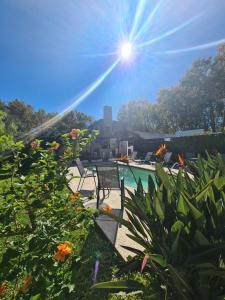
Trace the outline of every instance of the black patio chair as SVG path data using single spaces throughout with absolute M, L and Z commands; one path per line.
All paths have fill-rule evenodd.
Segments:
M 97 208 L 99 208 L 100 196 L 100 191 L 102 190 L 103 192 L 104 200 L 106 196 L 106 192 L 107 190 L 109 196 L 110 191 L 113 190 L 120 190 L 121 194 L 121 211 L 123 211 L 124 207 L 125 194 L 124 179 L 123 177 L 120 181 L 119 174 L 119 172 L 118 165 L 114 164 L 109 164 L 105 165 L 102 165 L 96 166 L 96 170 L 98 179 L 97 194 Z
M 95 189 L 97 187 L 95 178 L 96 176 L 94 170 L 93 168 L 93 170 L 89 170 L 83 167 L 83 165 L 79 158 L 76 159 L 76 163 L 80 176 L 79 184 L 78 185 L 77 190 L 78 192 L 80 186 L 80 191 L 82 187 L 86 178 L 88 178 L 93 177 L 95 185 Z

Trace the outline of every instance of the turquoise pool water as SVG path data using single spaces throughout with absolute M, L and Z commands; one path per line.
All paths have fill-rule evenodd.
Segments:
M 138 182 L 139 178 L 140 178 L 142 182 L 144 190 L 146 190 L 147 192 L 148 186 L 148 177 L 150 174 L 155 182 L 155 177 L 154 172 L 145 169 L 134 167 L 129 167 L 125 165 L 119 165 L 119 174 L 120 178 L 124 178 L 126 188 L 127 187 L 136 188 L 137 186 L 134 177 L 134 175 L 136 179 Z M 89 170 L 93 169 L 93 167 L 88 167 Z
M 155 179 L 155 177 L 154 172 L 153 172 L 149 170 L 133 167 L 124 166 L 120 165 L 119 168 L 119 173 L 120 177 L 124 177 L 125 185 L 125 186 L 133 188 L 136 188 L 136 182 L 134 178 L 135 175 L 135 177 L 138 182 L 139 178 L 141 179 L 144 190 L 147 190 L 148 188 L 148 176 L 151 175 L 154 181 Z M 131 167 L 131 171 L 130 169 Z

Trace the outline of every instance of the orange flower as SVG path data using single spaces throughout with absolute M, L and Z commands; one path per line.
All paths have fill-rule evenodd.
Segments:
M 51 147 L 49 149 L 50 152 L 56 151 L 60 146 L 60 144 L 56 142 L 53 142 Z
M 178 161 L 181 166 L 184 166 L 185 164 L 184 155 L 182 154 L 178 154 Z
M 164 156 L 166 152 L 167 151 L 166 146 L 165 144 L 161 144 L 157 151 L 156 150 L 156 155 L 159 156 Z
M 69 199 L 72 203 L 75 202 L 78 198 L 80 194 L 79 192 L 74 192 L 74 193 L 70 195 Z
M 122 156 L 116 159 L 116 160 L 121 162 L 128 163 L 129 162 L 129 158 L 125 155 L 123 156 Z
M 31 274 L 29 274 L 24 280 L 22 288 L 22 292 L 25 293 L 26 293 L 31 283 L 33 278 Z
M 38 140 L 33 140 L 35 141 L 32 141 L 30 145 L 31 145 L 32 150 L 35 150 L 39 147 L 40 143 Z
M 6 283 L 4 282 L 0 282 L 0 296 L 3 296 L 5 294 L 6 288 Z
M 106 204 L 105 205 L 102 209 L 103 211 L 108 213 L 112 213 L 112 207 L 110 205 Z
M 71 244 L 71 243 L 67 241 L 63 243 L 58 245 L 57 247 L 58 251 L 54 254 L 53 258 L 59 261 L 64 261 L 65 259 L 65 255 L 71 254 L 72 253 Z
M 83 208 L 79 206 L 76 208 L 77 213 L 78 212 L 79 212 L 83 210 Z
M 79 135 L 80 133 L 80 129 L 72 129 L 70 133 L 69 134 L 72 139 L 76 139 Z

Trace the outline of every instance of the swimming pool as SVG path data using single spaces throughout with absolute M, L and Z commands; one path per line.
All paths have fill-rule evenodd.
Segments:
M 135 175 L 135 177 L 138 182 L 139 178 L 141 179 L 144 190 L 146 190 L 147 192 L 148 186 L 148 177 L 150 174 L 155 182 L 155 175 L 153 171 L 148 170 L 136 167 L 126 166 L 128 165 L 121 165 L 120 163 L 119 168 L 119 174 L 120 178 L 124 178 L 125 185 L 126 187 L 135 188 L 137 187 L 136 182 L 134 178 Z M 90 166 L 89 165 L 88 169 L 93 170 L 93 167 L 95 168 L 95 166 Z
M 139 178 L 141 179 L 144 190 L 147 190 L 148 188 L 148 177 L 150 174 L 155 182 L 155 176 L 153 171 L 148 170 L 140 168 L 134 167 L 129 167 L 125 165 L 119 165 L 119 172 L 120 178 L 124 176 L 125 186 L 133 188 L 136 188 L 136 182 L 134 178 L 135 175 L 135 177 L 138 182 Z

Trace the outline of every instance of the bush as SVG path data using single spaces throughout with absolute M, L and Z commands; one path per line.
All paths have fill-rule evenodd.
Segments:
M 218 134 L 209 134 L 198 136 L 194 136 L 182 137 L 172 138 L 171 142 L 167 142 L 168 149 L 172 152 L 177 154 L 180 153 L 188 153 L 186 152 L 200 154 L 204 156 L 206 150 L 213 153 L 216 151 L 223 153 L 225 152 L 225 135 L 224 133 L 220 133 Z
M 62 135 L 62 145 L 54 142 L 42 146 L 40 140 L 33 141 L 28 152 L 24 152 L 24 144 L 20 142 L 12 144 L 10 159 L 6 157 L 2 159 L 0 169 L 0 271 L 0 297 L 7 299 L 76 299 L 80 299 L 77 293 L 79 282 L 76 277 L 82 268 L 83 260 L 89 261 L 89 265 L 94 263 L 96 250 L 93 246 L 93 253 L 87 259 L 82 253 L 88 234 L 94 230 L 94 222 L 93 218 L 96 212 L 83 208 L 81 197 L 79 193 L 73 193 L 69 187 L 69 168 L 71 163 L 81 152 L 92 139 L 96 132 L 89 133 L 80 130 L 69 134 Z M 90 273 L 89 286 L 92 281 Z
M 215 157 L 209 156 L 207 160 L 201 158 L 196 163 L 192 163 L 180 170 L 177 175 L 167 175 L 160 164 L 156 165 L 156 184 L 149 176 L 149 186 L 147 195 L 143 190 L 140 181 L 136 193 L 130 192 L 125 204 L 129 221 L 124 220 L 111 216 L 129 229 L 129 237 L 143 248 L 143 251 L 132 247 L 123 246 L 136 254 L 133 258 L 120 273 L 133 271 L 142 269 L 151 276 L 152 283 L 151 287 L 153 290 L 151 299 L 197 299 L 225 299 L 225 163 L 220 154 Z M 111 288 L 118 286 L 117 290 L 142 289 L 140 283 L 135 288 L 135 281 L 115 281 L 108 283 L 99 283 L 93 288 Z

